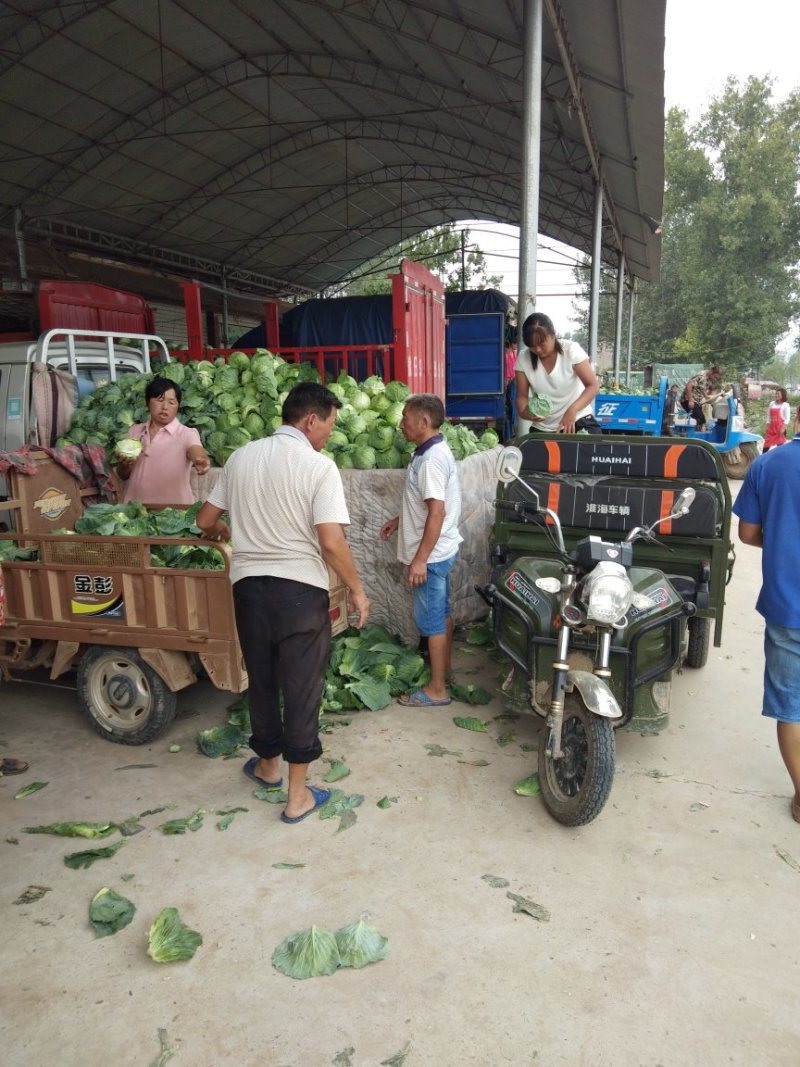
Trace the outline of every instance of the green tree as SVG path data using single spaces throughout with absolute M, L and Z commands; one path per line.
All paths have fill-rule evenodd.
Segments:
M 713 100 L 699 122 L 688 126 L 686 113 L 670 109 L 665 128 L 665 195 L 662 228 L 661 284 L 638 286 L 633 349 L 635 364 L 660 361 L 718 363 L 732 374 L 773 359 L 776 344 L 798 312 L 798 243 L 800 239 L 800 94 L 794 93 L 781 103 L 773 102 L 770 79 L 749 78 L 743 85 L 730 78 L 721 96 Z M 604 271 L 598 331 L 602 339 L 612 340 L 616 276 Z M 588 320 L 588 302 L 581 305 L 584 327 Z
M 446 291 L 458 291 L 462 289 L 498 288 L 502 281 L 501 276 L 488 276 L 485 256 L 477 246 L 470 244 L 470 230 L 457 230 L 455 223 L 448 223 L 407 239 L 365 264 L 347 284 L 344 295 L 374 295 L 390 292 L 392 286 L 386 274 L 396 272 L 402 258 L 422 263 L 443 282 Z

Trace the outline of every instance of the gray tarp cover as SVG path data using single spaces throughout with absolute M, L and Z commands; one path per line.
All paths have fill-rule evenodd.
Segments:
M 342 476 L 351 523 L 348 533 L 348 540 L 371 603 L 370 621 L 381 624 L 408 644 L 416 644 L 419 636 L 413 621 L 410 595 L 406 580 L 406 568 L 396 559 L 396 537 L 386 544 L 380 540 L 379 531 L 384 522 L 399 514 L 406 471 L 402 470 L 343 470 Z M 470 622 L 487 615 L 486 605 L 474 590 L 475 584 L 485 584 L 489 577 L 489 552 L 494 519 L 495 469 L 501 446 L 457 461 L 462 497 L 460 531 L 463 538 L 458 560 L 451 577 L 453 619 L 456 625 Z M 214 468 L 201 478 L 193 477 L 193 487 L 200 498 L 205 500 L 216 481 L 220 470 Z

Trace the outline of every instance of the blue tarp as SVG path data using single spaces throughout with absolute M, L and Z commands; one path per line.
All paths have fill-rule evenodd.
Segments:
M 377 295 L 308 300 L 285 313 L 281 319 L 280 333 L 281 347 L 315 347 L 327 345 L 388 345 L 393 343 L 392 305 L 390 295 Z M 445 315 L 451 315 L 499 312 L 507 313 L 512 303 L 508 297 L 496 290 L 445 292 Z M 265 331 L 262 325 L 251 330 L 236 341 L 232 347 L 255 348 L 265 346 Z

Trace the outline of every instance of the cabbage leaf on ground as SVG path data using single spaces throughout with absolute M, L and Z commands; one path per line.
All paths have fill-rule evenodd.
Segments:
M 90 903 L 89 914 L 90 921 L 98 937 L 108 936 L 127 926 L 133 919 L 135 912 L 135 905 L 129 900 L 121 896 L 107 886 L 99 890 Z
M 109 822 L 103 823 L 94 823 L 73 821 L 28 827 L 23 827 L 23 832 L 33 834 L 39 833 L 70 837 L 81 837 L 91 839 L 104 838 L 115 832 L 118 828 L 117 824 Z
M 192 958 L 203 939 L 201 934 L 189 928 L 180 918 L 176 908 L 169 907 L 162 910 L 152 924 L 149 933 L 147 953 L 155 961 L 161 963 Z
M 335 938 L 339 951 L 341 966 L 348 966 L 358 969 L 383 959 L 388 955 L 388 940 L 380 934 L 374 926 L 366 922 L 363 917 L 356 922 L 341 928 L 335 932 Z
M 313 926 L 311 928 L 291 935 L 274 950 L 272 957 L 273 966 L 282 973 L 299 980 L 333 974 L 341 964 L 338 946 L 334 935 L 329 931 Z

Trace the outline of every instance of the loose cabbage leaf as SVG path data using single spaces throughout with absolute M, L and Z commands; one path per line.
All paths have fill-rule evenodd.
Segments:
M 33 782 L 18 790 L 15 795 L 15 799 L 22 799 L 37 792 L 46 787 L 50 783 L 46 782 Z
M 518 781 L 514 787 L 515 794 L 522 796 L 535 796 L 540 795 L 541 789 L 538 772 Z
M 171 835 L 183 834 L 188 830 L 195 833 L 203 825 L 204 809 L 197 809 L 193 814 L 187 817 L 173 819 L 168 821 L 161 825 L 162 834 Z
M 344 812 L 358 807 L 362 805 L 365 799 L 363 795 L 357 794 L 347 795 L 341 790 L 335 789 L 331 791 L 331 796 L 319 809 L 320 819 L 326 819 L 341 816 Z
M 454 717 L 453 721 L 455 725 L 461 728 L 475 732 L 487 732 L 487 723 L 483 720 L 477 718 L 467 717 Z
M 288 795 L 280 786 L 266 787 L 260 786 L 253 790 L 253 796 L 260 800 L 263 800 L 273 804 L 287 803 L 288 799 Z
M 229 809 L 225 809 L 216 811 L 217 815 L 222 816 L 217 825 L 218 830 L 226 830 L 233 820 L 236 814 L 240 812 L 246 812 L 249 810 L 244 807 L 236 807 Z
M 126 843 L 125 840 L 121 840 L 111 845 L 71 853 L 64 856 L 64 864 L 71 869 L 88 869 L 97 859 L 104 858 L 110 858 Z
M 107 886 L 99 890 L 90 903 L 89 914 L 90 921 L 98 937 L 108 936 L 127 926 L 133 919 L 135 912 L 135 905 L 129 900 L 121 896 Z
M 249 745 L 249 734 L 245 734 L 237 725 L 228 724 L 221 726 L 214 727 L 198 732 L 197 737 L 198 746 L 203 753 L 210 758 L 227 757 L 236 755 L 241 747 Z
M 507 879 L 489 874 L 486 874 L 480 877 L 490 886 L 494 888 L 506 888 L 511 884 Z
M 379 710 L 388 706 L 392 703 L 392 694 L 389 685 L 370 676 L 366 676 L 358 680 L 346 684 L 346 688 L 356 695 L 361 702 L 371 711 Z
M 76 821 L 56 823 L 31 827 L 23 827 L 23 832 L 33 834 L 38 833 L 51 834 L 68 837 L 81 837 L 89 839 L 94 839 L 107 837 L 118 829 L 117 823 L 93 823 Z
M 537 904 L 529 899 L 509 891 L 505 896 L 515 902 L 513 911 L 527 914 L 540 921 L 549 921 L 551 917 L 551 913 L 545 908 Z
M 386 958 L 388 954 L 388 940 L 379 933 L 375 927 L 361 918 L 357 922 L 341 928 L 335 932 L 335 940 L 338 947 L 341 966 L 352 967 L 357 969 Z
M 491 699 L 491 694 L 486 690 L 480 687 L 473 685 L 461 685 L 451 682 L 449 686 L 453 698 L 464 703 L 475 705 L 484 705 L 489 703 Z
M 271 958 L 273 966 L 283 974 L 296 979 L 305 979 L 313 977 L 330 975 L 336 971 L 341 964 L 338 946 L 335 936 L 329 931 L 313 926 L 311 928 L 291 935 L 274 950 Z
M 193 957 L 197 949 L 203 942 L 202 935 L 186 926 L 180 918 L 176 908 L 168 907 L 161 911 L 150 927 L 147 952 L 153 960 L 160 963 L 189 959 Z
M 330 769 L 324 777 L 323 781 L 330 783 L 338 781 L 346 777 L 351 773 L 350 769 L 342 761 L 336 760 L 331 765 Z

